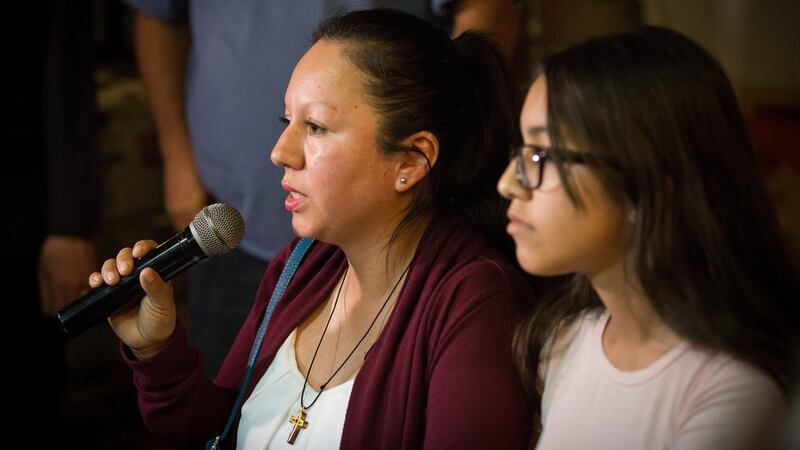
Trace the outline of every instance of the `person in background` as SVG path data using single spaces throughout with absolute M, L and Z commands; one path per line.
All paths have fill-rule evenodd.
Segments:
M 236 448 L 311 448 L 380 449 L 455 448 L 462 449 L 525 448 L 530 438 L 530 411 L 510 353 L 511 329 L 531 292 L 526 279 L 503 255 L 503 200 L 495 193 L 495 181 L 503 171 L 514 130 L 503 56 L 490 39 L 471 31 L 451 40 L 447 33 L 417 17 L 395 10 L 366 10 L 333 17 L 320 24 L 311 47 L 296 66 L 286 90 L 285 107 L 279 117 L 285 128 L 269 156 L 283 174 L 280 182 L 296 234 L 317 239 L 272 314 L 252 376 L 244 391 L 246 401 L 236 415 Z M 188 344 L 183 328 L 177 322 L 171 289 L 149 268 L 139 278 L 147 294 L 139 306 L 109 318 L 132 368 L 144 421 L 156 435 L 177 448 L 197 448 L 222 430 L 242 382 L 249 351 L 294 242 L 278 253 L 265 272 L 256 301 L 214 382 L 202 376 L 202 354 Z M 141 241 L 104 263 L 100 272 L 89 276 L 92 288 L 116 283 L 133 269 L 133 261 L 156 246 L 153 241 Z
M 686 37 L 664 28 L 645 27 L 632 31 L 589 40 L 548 57 L 527 96 L 520 120 L 523 142 L 497 184 L 499 192 L 510 201 L 508 233 L 514 238 L 519 263 L 529 274 L 566 277 L 519 327 L 513 343 L 519 366 L 540 409 L 538 449 L 625 448 L 763 448 L 775 420 L 780 417 L 791 381 L 798 330 L 798 271 L 786 245 L 758 170 L 758 164 L 729 81 L 713 58 Z
M 10 358 L 16 368 L 12 376 L 5 445 L 20 449 L 61 448 L 63 399 L 66 382 L 65 338 L 55 319 L 56 312 L 86 289 L 85 274 L 98 264 L 92 239 L 98 228 L 99 219 L 95 137 L 94 70 L 91 1 L 17 2 L 6 11 L 11 20 L 3 29 L 3 51 L 6 66 L 2 74 L 3 85 L 7 88 L 2 103 L 7 118 L 2 121 L 2 146 L 7 156 L 4 176 L 5 210 L 3 226 L 12 262 L 4 270 L 6 304 L 10 306 L 10 330 L 23 338 L 10 346 Z
M 451 29 L 453 37 L 471 28 L 492 34 L 510 61 L 523 28 L 519 3 L 513 0 L 322 0 L 296 2 L 281 0 L 238 0 L 225 2 L 124 0 L 138 11 L 135 21 L 135 45 L 140 72 L 146 87 L 158 134 L 164 169 L 164 203 L 176 229 L 182 230 L 205 204 L 217 201 L 228 203 L 243 213 L 247 229 L 241 246 L 228 254 L 205 262 L 190 273 L 188 310 L 190 341 L 205 353 L 207 377 L 215 375 L 235 337 L 238 327 L 248 312 L 267 262 L 293 237 L 288 215 L 282 214 L 283 194 L 279 187 L 282 171 L 263 158 L 265 146 L 276 141 L 282 130 L 274 118 L 282 113 L 283 92 L 293 67 L 307 49 L 308 39 L 317 23 L 334 12 L 347 8 L 391 7 L 401 9 Z

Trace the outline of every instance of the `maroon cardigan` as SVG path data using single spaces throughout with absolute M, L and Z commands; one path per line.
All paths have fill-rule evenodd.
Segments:
M 425 232 L 397 303 L 381 334 L 368 353 L 356 377 L 346 414 L 341 444 L 342 449 L 503 449 L 526 448 L 530 434 L 530 409 L 510 356 L 510 333 L 524 300 L 532 296 L 521 276 L 481 236 L 454 219 L 435 220 Z M 245 369 L 252 342 L 273 289 L 295 242 L 276 255 L 267 269 L 252 310 L 213 383 L 201 375 L 202 355 L 188 344 L 180 324 L 164 351 L 146 361 L 132 360 L 128 351 L 122 351 L 134 374 L 142 417 L 156 436 L 179 448 L 201 448 L 204 442 L 222 431 Z M 326 299 L 346 267 L 345 255 L 337 247 L 317 242 L 310 250 L 274 312 L 247 391 L 248 396 L 267 369 L 278 350 L 288 335 Z M 228 448 L 233 448 L 235 428 L 227 440 Z

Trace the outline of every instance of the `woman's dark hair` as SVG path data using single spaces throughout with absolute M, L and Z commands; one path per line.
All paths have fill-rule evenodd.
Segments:
M 592 39 L 552 55 L 543 62 L 543 75 L 547 85 L 548 123 L 553 146 L 563 146 L 566 133 L 577 148 L 587 153 L 608 194 L 635 213 L 630 238 L 634 261 L 631 269 L 660 317 L 681 336 L 696 345 L 727 353 L 768 373 L 786 390 L 792 380 L 791 363 L 797 339 L 798 270 L 783 236 L 758 169 L 758 162 L 728 78 L 709 54 L 686 37 L 664 28 L 644 27 L 634 31 Z M 573 275 L 547 297 L 516 332 L 514 347 L 519 366 L 536 401 L 540 399 L 541 380 L 539 370 L 542 345 L 583 312 L 602 305 L 585 276 Z M 564 186 L 578 208 L 582 205 L 563 165 L 556 161 Z
M 443 30 L 410 14 L 390 9 L 377 9 L 352 12 L 330 18 L 320 24 L 314 35 L 314 42 L 322 39 L 347 43 L 344 55 L 365 75 L 367 94 L 371 104 L 382 117 L 378 140 L 378 147 L 387 154 L 416 150 L 399 144 L 414 132 L 429 131 L 437 137 L 440 145 L 438 158 L 426 179 L 415 188 L 413 202 L 394 236 L 423 215 L 455 213 L 484 233 L 496 247 L 508 241 L 503 232 L 504 202 L 496 195 L 495 184 L 505 167 L 511 142 L 516 133 L 503 55 L 491 39 L 474 32 L 467 32 L 452 40 Z

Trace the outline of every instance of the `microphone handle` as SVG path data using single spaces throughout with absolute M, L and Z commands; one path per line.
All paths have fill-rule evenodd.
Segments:
M 195 240 L 188 226 L 184 231 L 164 242 L 143 257 L 134 260 L 134 271 L 129 275 L 122 277 L 117 285 L 104 285 L 91 290 L 58 312 L 57 316 L 61 329 L 69 336 L 74 337 L 134 301 L 139 301 L 144 295 L 144 291 L 139 281 L 140 272 L 148 267 L 153 268 L 166 282 L 184 270 L 207 257 Z

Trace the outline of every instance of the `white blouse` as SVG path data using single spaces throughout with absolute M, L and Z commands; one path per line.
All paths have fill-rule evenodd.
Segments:
M 293 445 L 286 442 L 294 426 L 289 423 L 290 416 L 296 416 L 300 408 L 300 396 L 304 382 L 304 375 L 297 369 L 295 349 L 296 330 L 290 334 L 277 353 L 272 363 L 242 407 L 242 412 L 237 435 L 237 448 L 249 450 L 273 450 L 332 449 L 339 448 L 347 408 L 354 383 L 353 379 L 324 391 L 314 405 L 308 410 L 305 420 L 308 424 L 307 428 L 301 429 Z M 306 386 L 305 404 L 312 402 L 318 393 L 310 386 Z

